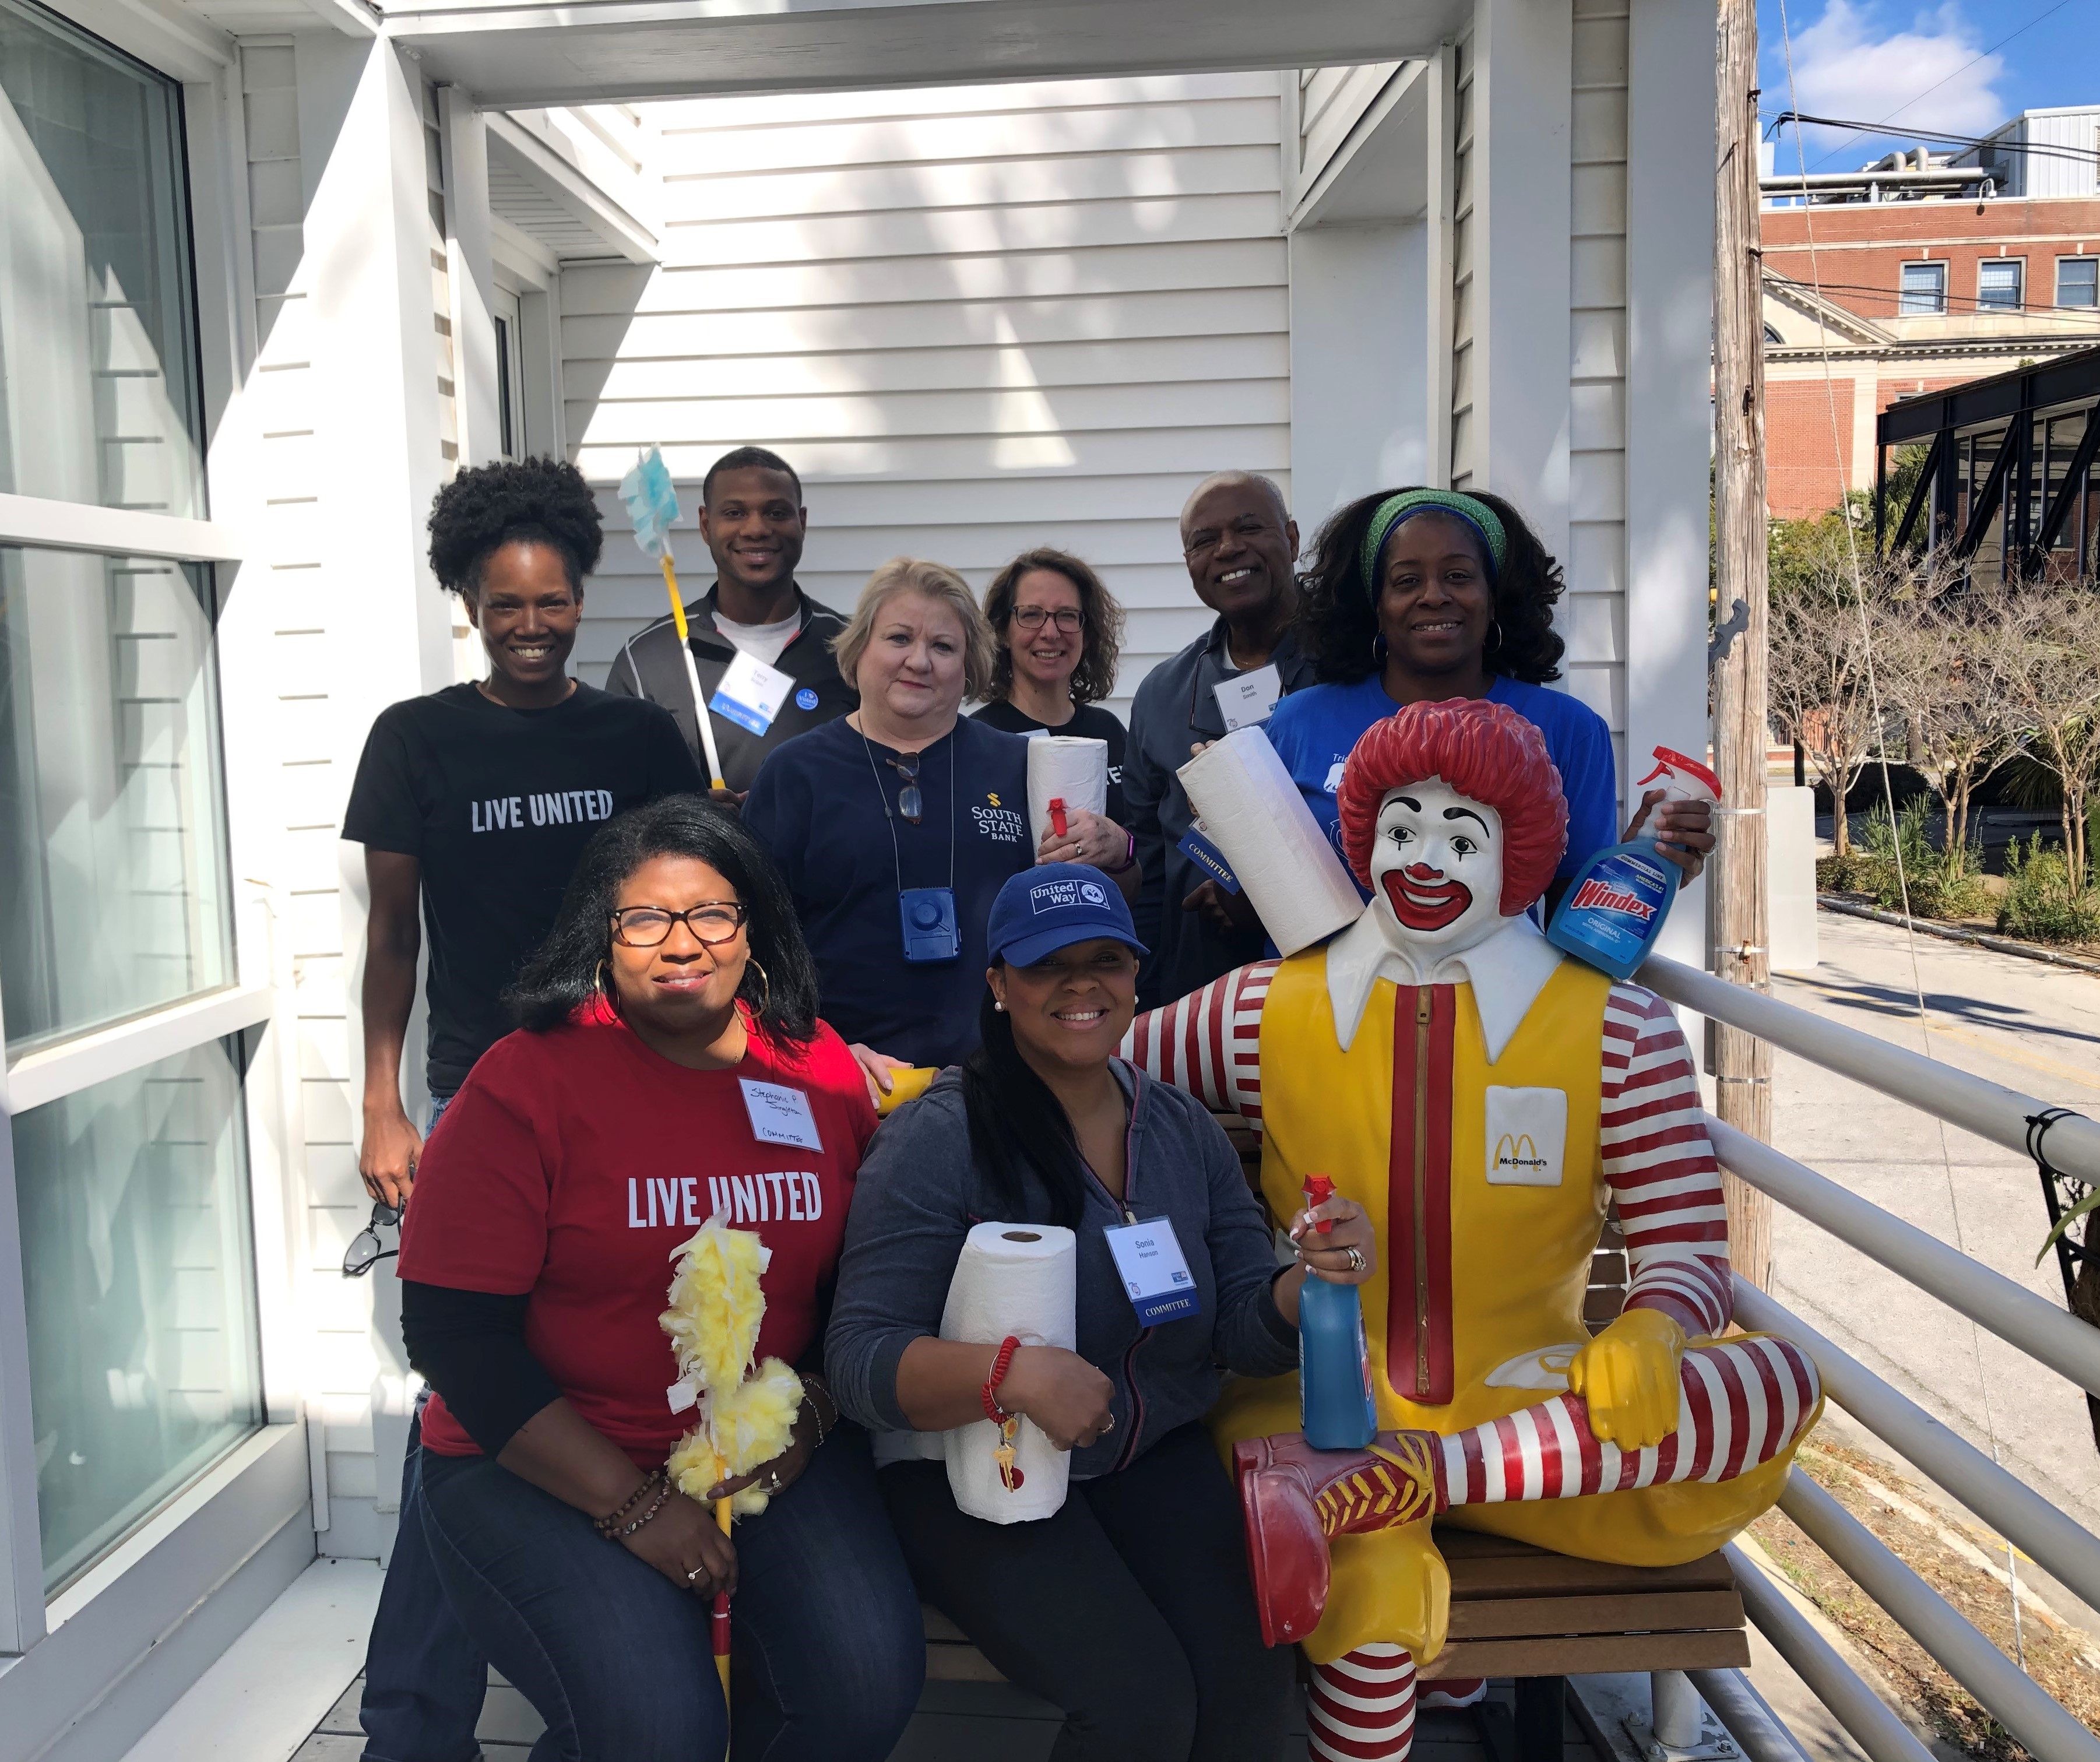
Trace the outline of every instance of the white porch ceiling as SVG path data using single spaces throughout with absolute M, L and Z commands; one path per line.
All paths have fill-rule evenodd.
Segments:
M 1420 57 L 1455 34 L 1471 13 L 1471 0 L 413 0 L 386 11 L 387 34 L 419 52 L 430 76 L 462 86 L 485 108 L 571 105 L 672 96 L 1312 66 Z

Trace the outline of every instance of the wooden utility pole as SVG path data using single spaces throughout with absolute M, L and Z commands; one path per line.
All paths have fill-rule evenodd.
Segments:
M 1724 979 L 1761 991 L 1769 991 L 1766 819 L 1767 587 L 1767 506 L 1758 170 L 1756 0 L 1718 0 L 1714 297 L 1715 510 L 1718 608 L 1725 623 L 1740 600 L 1747 608 L 1747 623 L 1712 673 L 1711 696 L 1716 769 L 1724 793 L 1710 881 L 1715 972 Z M 1771 1049 L 1754 1036 L 1713 1022 L 1718 1117 L 1760 1141 L 1770 1141 Z M 1771 1200 L 1731 1174 L 1724 1177 L 1734 1268 L 1754 1284 L 1767 1286 L 1771 1261 Z

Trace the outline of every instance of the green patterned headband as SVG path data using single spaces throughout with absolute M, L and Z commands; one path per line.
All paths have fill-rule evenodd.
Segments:
M 1460 492 L 1426 488 L 1401 492 L 1387 498 L 1377 507 L 1364 537 L 1360 557 L 1367 592 L 1376 600 L 1382 553 L 1392 532 L 1409 519 L 1427 510 L 1452 514 L 1471 528 L 1480 539 L 1489 560 L 1491 576 L 1499 573 L 1506 561 L 1507 540 L 1504 527 L 1493 510 L 1478 498 Z

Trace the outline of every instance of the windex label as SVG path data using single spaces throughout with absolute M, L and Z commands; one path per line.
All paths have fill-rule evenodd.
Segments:
M 1591 877 L 1581 883 L 1569 904 L 1569 909 L 1577 911 L 1590 908 L 1625 913 L 1644 922 L 1655 916 L 1655 905 L 1628 890 L 1613 886 L 1603 878 Z

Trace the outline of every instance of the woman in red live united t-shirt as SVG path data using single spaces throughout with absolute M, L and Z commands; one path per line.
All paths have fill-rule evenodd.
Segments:
M 474 1642 L 542 1714 L 560 1755 L 587 1762 L 682 1762 L 722 1755 L 729 1727 L 708 1636 L 712 1595 L 733 1589 L 735 1655 L 752 1680 L 736 1702 L 737 1751 L 773 1761 L 886 1757 L 912 1711 L 924 1668 L 921 1614 L 875 1483 L 866 1435 L 845 1424 L 814 1370 L 789 1450 L 752 1476 L 775 1494 L 767 1510 L 722 1538 L 708 1505 L 664 1488 L 661 1466 L 693 1416 L 673 1411 L 666 1391 L 680 1379 L 660 1318 L 677 1248 L 717 1210 L 770 1249 L 759 1354 L 815 1365 L 860 1155 L 876 1127 L 864 1078 L 838 1036 L 815 1018 L 816 979 L 783 884 L 761 848 L 734 818 L 693 797 L 672 797 L 615 819 L 586 847 L 554 930 L 511 994 L 523 1027 L 483 1054 L 425 1150 L 400 1252 L 404 1330 L 410 1358 L 436 1391 L 422 1419 L 422 1516 L 444 1587 Z

